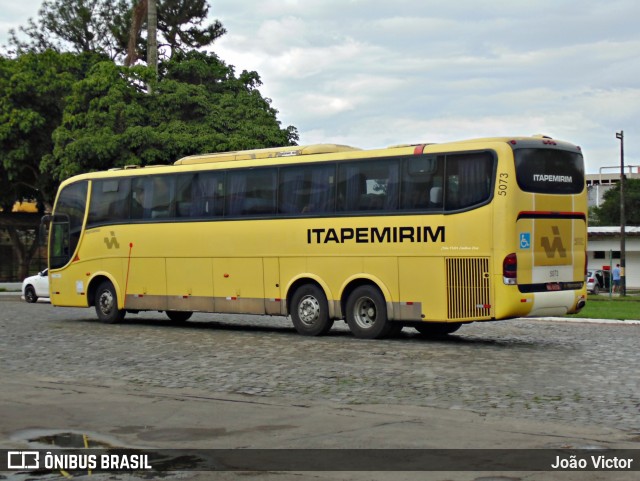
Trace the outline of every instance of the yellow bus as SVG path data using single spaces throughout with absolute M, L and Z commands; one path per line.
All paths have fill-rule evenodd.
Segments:
M 397 146 L 376 151 L 336 145 L 299 146 L 201 155 L 179 159 L 174 165 L 118 169 L 75 176 L 61 183 L 49 225 L 49 265 L 52 303 L 57 306 L 95 307 L 98 318 L 105 323 L 120 322 L 126 314 L 149 310 L 165 312 L 172 321 L 183 322 L 196 312 L 290 316 L 296 330 L 303 335 L 327 334 L 335 320 L 345 320 L 352 333 L 358 338 L 382 338 L 409 326 L 426 336 L 450 334 L 466 323 L 532 316 L 561 315 L 578 312 L 585 304 L 586 225 L 587 203 L 581 148 L 545 136 L 479 139 L 447 143 Z

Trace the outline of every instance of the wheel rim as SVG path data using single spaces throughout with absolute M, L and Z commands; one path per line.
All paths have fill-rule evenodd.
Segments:
M 358 299 L 354 307 L 353 317 L 359 328 L 366 329 L 370 329 L 375 324 L 377 316 L 377 310 L 374 301 L 368 297 L 363 297 Z
M 314 324 L 319 318 L 320 314 L 320 305 L 318 300 L 314 297 L 310 295 L 308 295 L 302 298 L 298 306 L 298 316 L 304 325 L 310 326 Z
M 109 316 L 114 308 L 114 296 L 110 291 L 106 290 L 100 294 L 99 299 L 98 305 L 101 312 L 104 316 Z

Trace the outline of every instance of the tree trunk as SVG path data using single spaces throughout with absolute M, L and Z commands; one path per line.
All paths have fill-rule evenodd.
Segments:
M 138 4 L 134 8 L 132 18 L 132 22 L 130 30 L 127 51 L 127 56 L 124 62 L 125 66 L 133 66 L 138 58 L 137 51 L 137 40 L 142 28 L 143 21 L 147 15 L 147 0 L 140 0 Z
M 30 243 L 24 243 L 32 236 L 26 235 L 27 229 L 23 230 L 13 226 L 7 226 L 6 229 L 10 237 L 15 261 L 17 262 L 16 281 L 21 280 L 29 275 L 29 268 L 32 259 L 38 247 L 38 234 L 37 230 Z
M 148 39 L 147 50 L 148 54 L 147 63 L 149 67 L 153 68 L 157 78 L 158 68 L 158 57 L 157 34 L 157 4 L 156 0 L 148 0 Z

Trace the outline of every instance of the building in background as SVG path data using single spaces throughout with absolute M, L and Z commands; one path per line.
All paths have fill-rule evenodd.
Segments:
M 605 193 L 619 182 L 620 179 L 619 168 L 618 166 L 618 172 L 614 173 L 586 174 L 586 181 L 588 197 L 588 207 L 599 207 L 603 201 Z M 640 179 L 640 167 L 634 166 L 628 166 L 631 168 L 626 171 L 626 179 Z
M 591 269 L 611 269 L 620 262 L 620 226 L 612 227 L 588 227 L 588 244 L 587 248 L 588 260 L 588 267 Z M 626 268 L 625 272 L 627 289 L 640 289 L 640 227 L 627 226 L 625 230 L 626 234 L 625 246 L 626 256 L 625 260 Z

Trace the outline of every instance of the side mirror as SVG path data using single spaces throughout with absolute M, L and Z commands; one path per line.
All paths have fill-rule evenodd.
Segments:
M 52 215 L 44 215 L 41 220 L 39 228 L 38 237 L 38 242 L 40 246 L 46 246 L 47 244 L 50 224 L 52 219 Z

